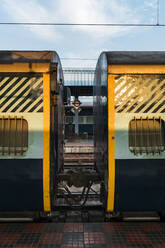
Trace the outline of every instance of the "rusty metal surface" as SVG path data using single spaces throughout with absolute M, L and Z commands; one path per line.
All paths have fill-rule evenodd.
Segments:
M 27 151 L 28 147 L 28 123 L 23 117 L 19 117 L 19 119 L 16 115 L 14 118 L 10 116 L 0 116 L 0 154 L 3 155 L 22 155 Z
M 142 118 L 142 116 L 139 120 L 139 118 L 135 118 L 131 120 L 129 124 L 129 145 L 130 151 L 134 153 L 135 155 L 138 154 L 146 153 L 147 154 L 152 153 L 153 155 L 155 154 L 159 154 L 164 151 L 165 147 L 164 146 L 164 121 L 161 120 L 161 118 Z
M 54 51 L 0 51 L 0 63 L 5 63 L 22 62 L 28 62 L 28 61 L 32 62 L 37 62 L 41 61 L 42 62 L 49 61 L 53 61 L 54 56 L 57 55 Z

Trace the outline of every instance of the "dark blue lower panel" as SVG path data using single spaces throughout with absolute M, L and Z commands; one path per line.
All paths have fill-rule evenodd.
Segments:
M 165 159 L 138 159 L 136 160 L 115 160 L 116 175 L 115 176 L 115 210 L 120 211 L 165 211 Z
M 1 159 L 0 162 L 0 211 L 34 211 L 43 210 L 43 177 L 42 173 L 43 169 L 43 159 Z

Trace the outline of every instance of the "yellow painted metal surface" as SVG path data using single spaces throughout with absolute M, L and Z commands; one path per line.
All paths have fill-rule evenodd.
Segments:
M 115 112 L 118 113 L 165 113 L 165 104 L 164 106 L 165 98 L 165 74 L 154 74 L 156 75 L 150 74 L 121 74 L 115 76 Z
M 44 207 L 44 211 L 48 211 L 47 212 L 51 210 L 50 201 L 50 74 L 45 74 L 47 73 L 43 74 L 43 112 L 44 117 L 43 122 L 43 146 L 43 191 Z
M 108 194 L 107 211 L 111 211 L 111 213 L 114 209 L 114 205 L 115 189 L 115 91 L 114 93 L 115 87 L 115 76 L 113 75 L 108 75 Z
M 165 72 L 165 65 L 110 65 L 108 69 L 108 72 L 112 74 L 164 74 Z
M 39 111 L 43 108 L 43 79 L 41 75 L 37 76 L 35 74 L 31 75 L 30 73 L 25 76 L 21 74 L 17 74 L 17 76 L 13 78 L 13 72 L 12 74 L 11 72 L 10 77 L 7 77 L 2 75 L 0 79 L 1 92 L 1 96 L 3 93 L 3 97 L 0 100 L 0 112 L 5 112 L 3 113 L 12 112 L 18 113 L 21 112 L 34 112 L 32 113 Z M 8 101 L 5 100 L 8 98 Z
M 50 68 L 50 64 L 48 63 L 13 63 L 11 64 L 0 64 L 0 72 L 5 73 L 11 72 L 15 73 L 22 72 L 33 72 L 38 73 L 49 72 Z

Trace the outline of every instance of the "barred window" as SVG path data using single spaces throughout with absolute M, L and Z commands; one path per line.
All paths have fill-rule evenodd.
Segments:
M 164 121 L 160 118 L 144 118 L 140 117 L 142 118 L 135 118 L 129 122 L 129 147 L 130 151 L 134 153 L 136 155 L 145 153 L 146 154 L 159 154 L 164 151 L 165 147 L 164 136 Z
M 3 116 L 1 117 L 0 118 L 0 155 L 8 156 L 9 155 L 24 155 L 28 148 L 28 122 L 22 117 L 13 117 L 7 116 L 9 117 Z

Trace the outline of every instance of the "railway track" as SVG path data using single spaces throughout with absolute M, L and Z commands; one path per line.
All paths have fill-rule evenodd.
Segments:
M 64 166 L 65 168 L 68 167 L 72 166 L 77 167 L 75 166 L 80 167 L 93 167 L 94 163 L 94 154 L 92 153 L 67 153 L 65 154 L 64 155 Z
M 80 168 L 85 167 L 93 167 L 94 165 L 94 149 L 93 145 L 89 145 L 88 142 L 86 145 L 79 143 L 81 144 L 76 145 L 72 144 L 74 145 L 65 146 L 64 153 L 64 168 L 71 167 L 76 167 Z
M 98 176 L 95 170 L 94 163 L 94 147 L 92 142 L 87 140 L 82 140 L 78 142 L 69 142 L 65 144 L 64 153 L 64 169 L 63 173 L 59 174 L 59 192 L 55 201 L 55 207 L 59 206 L 68 207 L 76 209 L 82 209 L 88 206 L 99 207 L 103 205 L 100 201 L 100 186 L 98 182 Z

